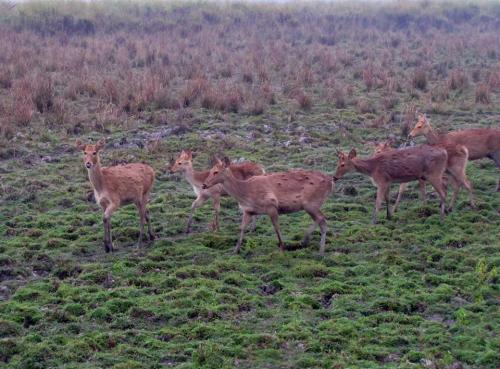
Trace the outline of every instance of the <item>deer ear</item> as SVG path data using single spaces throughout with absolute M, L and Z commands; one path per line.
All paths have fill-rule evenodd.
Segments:
M 100 139 L 97 143 L 96 146 L 96 150 L 98 151 L 105 147 L 105 143 L 106 144 L 104 139 Z
M 184 152 L 189 159 L 192 159 L 193 158 L 193 154 L 191 150 L 192 149 L 187 149 L 189 150 L 185 150 Z
M 357 154 L 356 150 L 353 148 L 349 153 L 348 158 L 351 159 L 355 158 Z
M 80 139 L 77 139 L 75 143 L 76 148 L 79 150 L 85 151 L 84 150 L 86 146 Z
M 226 156 L 224 156 L 223 161 L 224 167 L 226 168 L 230 166 L 231 164 L 231 163 L 230 159 Z

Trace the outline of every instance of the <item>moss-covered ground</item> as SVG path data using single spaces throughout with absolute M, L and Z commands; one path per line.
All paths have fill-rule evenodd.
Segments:
M 455 210 L 440 224 L 437 201 L 431 192 L 427 206 L 421 205 L 414 186 L 408 193 L 393 221 L 369 224 L 375 191 L 368 178 L 353 174 L 338 182 L 336 190 L 324 207 L 329 223 L 326 257 L 318 257 L 318 234 L 308 248 L 298 248 L 300 237 L 310 221 L 306 214 L 298 213 L 279 218 L 289 249 L 280 255 L 269 219 L 259 218 L 255 232 L 248 233 L 241 255 L 232 255 L 240 218 L 236 203 L 228 198 L 223 200 L 221 230 L 217 235 L 207 231 L 212 209 L 208 203 L 196 213 L 195 231 L 188 236 L 182 233 L 193 195 L 186 181 L 163 170 L 168 158 L 183 147 L 199 148 L 195 162 L 198 167 L 208 164 L 209 156 L 226 142 L 206 136 L 219 134 L 225 126 L 232 141 L 225 152 L 234 158 L 243 157 L 264 163 L 268 170 L 302 166 L 332 172 L 336 162 L 334 149 L 355 146 L 365 153 L 370 149 L 359 142 L 375 138 L 373 132 L 353 124 L 346 139 L 338 129 L 339 112 L 329 107 L 318 107 L 288 124 L 277 108 L 255 122 L 234 115 L 222 121 L 219 116 L 200 110 L 198 123 L 193 121 L 193 132 L 165 138 L 155 149 L 112 148 L 122 138 L 159 130 L 143 121 L 132 131 L 118 131 L 108 134 L 108 147 L 102 154 L 103 164 L 144 159 L 159 172 L 150 207 L 158 241 L 140 250 L 133 248 L 139 231 L 135 207 L 122 207 L 112 219 L 117 253 L 103 253 L 101 213 L 88 194 L 92 191 L 80 155 L 67 137 L 31 142 L 25 146 L 36 154 L 28 164 L 25 159 L 2 161 L 1 243 L 0 363 L 4 368 L 158 368 L 162 367 L 269 368 L 420 367 L 433 364 L 443 368 L 456 363 L 471 367 L 495 367 L 498 363 L 498 249 L 500 196 L 492 191 L 498 174 L 491 161 L 472 162 L 468 170 L 480 208 L 472 211 L 463 192 Z M 311 143 L 299 144 L 300 126 L 312 135 Z M 260 126 L 269 126 L 270 133 L 259 134 Z

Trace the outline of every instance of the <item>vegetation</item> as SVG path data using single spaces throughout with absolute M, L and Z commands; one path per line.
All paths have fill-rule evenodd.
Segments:
M 500 68 L 498 64 L 500 7 L 497 2 L 437 3 L 430 2 L 371 4 L 253 4 L 53 1 L 21 3 L 12 8 L 0 2 L 0 364 L 0 368 L 455 368 L 496 368 L 500 359 L 498 292 L 500 197 L 493 191 L 499 173 L 489 160 L 470 163 L 466 172 L 473 183 L 479 209 L 471 210 L 463 192 L 453 212 L 440 224 L 435 193 L 424 207 L 418 199 L 416 185 L 412 185 L 393 220 L 369 225 L 375 190 L 367 178 L 353 173 L 342 179 L 324 207 L 329 227 L 325 258 L 318 255 L 319 231 L 306 249 L 299 242 L 311 219 L 304 213 L 281 216 L 280 223 L 289 250 L 280 254 L 269 219 L 259 218 L 255 232 L 247 234 L 240 256 L 231 253 L 237 239 L 240 214 L 234 201 L 226 197 L 222 202 L 221 231 L 214 234 L 207 229 L 212 213 L 209 203 L 196 212 L 193 235 L 182 233 L 194 194 L 185 180 L 164 170 L 170 158 L 186 147 L 196 151 L 195 167 L 208 167 L 213 154 L 223 152 L 237 160 L 243 158 L 262 163 L 268 172 L 295 167 L 315 168 L 332 174 L 337 161 L 335 150 L 356 147 L 361 154 L 371 154 L 371 143 L 392 136 L 401 142 L 415 122 L 415 110 L 425 112 L 440 130 L 499 125 Z M 101 157 L 103 165 L 144 160 L 158 171 L 150 208 L 158 241 L 140 250 L 133 249 L 139 232 L 136 208 L 123 207 L 112 216 L 116 253 L 105 254 L 102 244 L 102 214 L 95 203 L 80 153 L 73 146 L 77 138 L 96 140 L 105 136 L 108 143 Z

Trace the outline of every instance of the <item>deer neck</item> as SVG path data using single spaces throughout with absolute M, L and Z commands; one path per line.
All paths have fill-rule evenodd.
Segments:
M 433 145 L 438 143 L 439 142 L 444 138 L 431 128 L 425 135 L 426 138 L 429 144 Z
M 244 203 L 246 198 L 247 198 L 246 194 L 248 193 L 247 188 L 248 186 L 246 182 L 247 181 L 239 180 L 234 176 L 230 170 L 226 170 L 223 175 L 223 180 L 222 184 L 223 188 L 228 194 L 236 199 L 240 203 Z
M 199 187 L 197 186 L 199 185 L 195 179 L 195 173 L 191 162 L 186 168 L 184 172 L 186 180 L 193 186 Z
M 371 175 L 375 168 L 375 164 L 373 159 L 369 158 L 370 159 L 353 158 L 352 162 L 356 171 L 366 175 L 371 176 Z
M 89 179 L 95 191 L 98 193 L 102 192 L 104 187 L 104 183 L 102 169 L 100 163 L 100 161 L 97 161 L 96 165 L 95 165 L 90 169 L 88 169 L 88 173 Z

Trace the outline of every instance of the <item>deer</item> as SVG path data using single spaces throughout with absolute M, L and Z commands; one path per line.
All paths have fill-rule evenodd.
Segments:
M 446 134 L 441 134 L 435 131 L 431 126 L 430 122 L 424 114 L 419 114 L 417 122 L 408 136 L 414 138 L 422 135 L 426 137 L 428 143 L 432 145 L 439 144 L 457 144 L 465 146 L 469 152 L 468 159 L 472 161 L 487 157 L 495 162 L 496 167 L 500 169 L 500 128 L 480 128 L 456 131 L 450 132 Z M 499 177 L 495 191 L 500 192 L 500 177 Z
M 375 143 L 374 154 L 375 155 L 391 150 L 396 150 L 392 146 L 392 141 L 387 141 L 385 142 Z M 403 194 L 406 190 L 408 186 L 408 182 L 404 183 L 400 183 L 400 184 L 396 200 L 392 210 L 394 214 L 397 210 Z M 426 196 L 425 181 L 421 179 L 418 179 L 419 184 L 420 196 L 421 200 L 425 205 L 426 201 Z
M 440 218 L 444 221 L 446 195 L 444 189 L 442 178 L 446 168 L 448 154 L 445 149 L 438 147 L 423 145 L 396 150 L 390 150 L 368 158 L 358 158 L 356 150 L 352 149 L 348 154 L 338 151 L 339 162 L 332 180 L 337 181 L 347 173 L 355 171 L 370 176 L 377 189 L 377 195 L 372 217 L 372 224 L 377 223 L 377 215 L 379 211 L 383 200 L 385 199 L 387 207 L 387 218 L 389 221 L 392 217 L 390 206 L 389 195 L 390 185 L 394 182 L 404 183 L 420 179 L 428 181 L 434 188 L 438 194 L 440 199 Z
M 451 143 L 445 143 L 440 146 L 447 150 L 448 157 L 446 170 L 445 173 L 449 175 L 443 177 L 443 184 L 446 192 L 448 182 L 448 178 L 452 179 L 451 183 L 454 189 L 452 197 L 447 209 L 449 213 L 453 208 L 461 188 L 465 187 L 469 193 L 470 206 L 475 209 L 475 203 L 473 193 L 472 186 L 466 175 L 466 170 L 468 158 L 468 151 L 466 147 L 462 145 L 455 145 Z M 402 195 L 407 188 L 408 183 L 401 183 L 399 189 L 396 201 L 392 211 L 395 212 L 401 199 Z M 387 142 L 376 145 L 375 154 L 390 150 L 398 150 L 391 147 L 391 143 Z M 421 197 L 424 205 L 426 201 L 425 196 L 425 180 L 419 179 L 419 185 Z
M 227 193 L 236 200 L 243 211 L 239 238 L 233 252 L 239 254 L 243 240 L 245 231 L 252 217 L 256 215 L 267 214 L 270 218 L 276 234 L 280 251 L 284 253 L 285 245 L 281 233 L 279 223 L 279 215 L 305 210 L 313 220 L 313 224 L 307 229 L 301 246 L 308 246 L 311 235 L 318 225 L 321 231 L 320 254 L 324 256 L 327 228 L 326 218 L 320 209 L 334 189 L 334 184 L 331 177 L 321 172 L 300 169 L 283 172 L 278 172 L 255 176 L 245 180 L 238 179 L 230 169 L 230 161 L 226 156 L 222 161 L 218 160 L 211 169 L 203 184 L 204 190 L 220 184 Z
M 151 225 L 149 211 L 146 206 L 150 199 L 150 194 L 155 178 L 155 173 L 152 167 L 148 165 L 140 163 L 133 163 L 108 167 L 101 167 L 99 153 L 105 146 L 105 140 L 101 139 L 95 144 L 84 144 L 79 138 L 76 142 L 76 148 L 82 151 L 84 164 L 87 170 L 89 179 L 92 185 L 96 202 L 102 209 L 104 213 L 103 217 L 104 235 L 104 248 L 107 253 L 114 251 L 111 232 L 111 216 L 118 208 L 124 205 L 133 203 L 137 207 L 140 219 L 140 232 L 138 241 L 136 247 L 140 249 L 142 242 L 145 224 L 147 221 L 149 241 L 153 241 L 155 237 Z
M 192 204 L 186 227 L 186 233 L 190 233 L 194 213 L 196 209 L 204 204 L 207 200 L 211 198 L 213 203 L 214 216 L 210 228 L 214 231 L 219 231 L 219 217 L 221 196 L 227 196 L 221 185 L 214 186 L 208 189 L 203 189 L 203 184 L 209 174 L 210 170 L 194 171 L 192 161 L 193 155 L 191 150 L 183 150 L 174 162 L 169 167 L 171 173 L 182 172 L 187 181 L 190 183 L 197 197 Z M 264 168 L 259 164 L 247 161 L 242 163 L 231 163 L 230 169 L 236 178 L 243 180 L 256 175 L 261 175 L 265 173 Z M 219 160 L 217 157 L 215 160 Z

